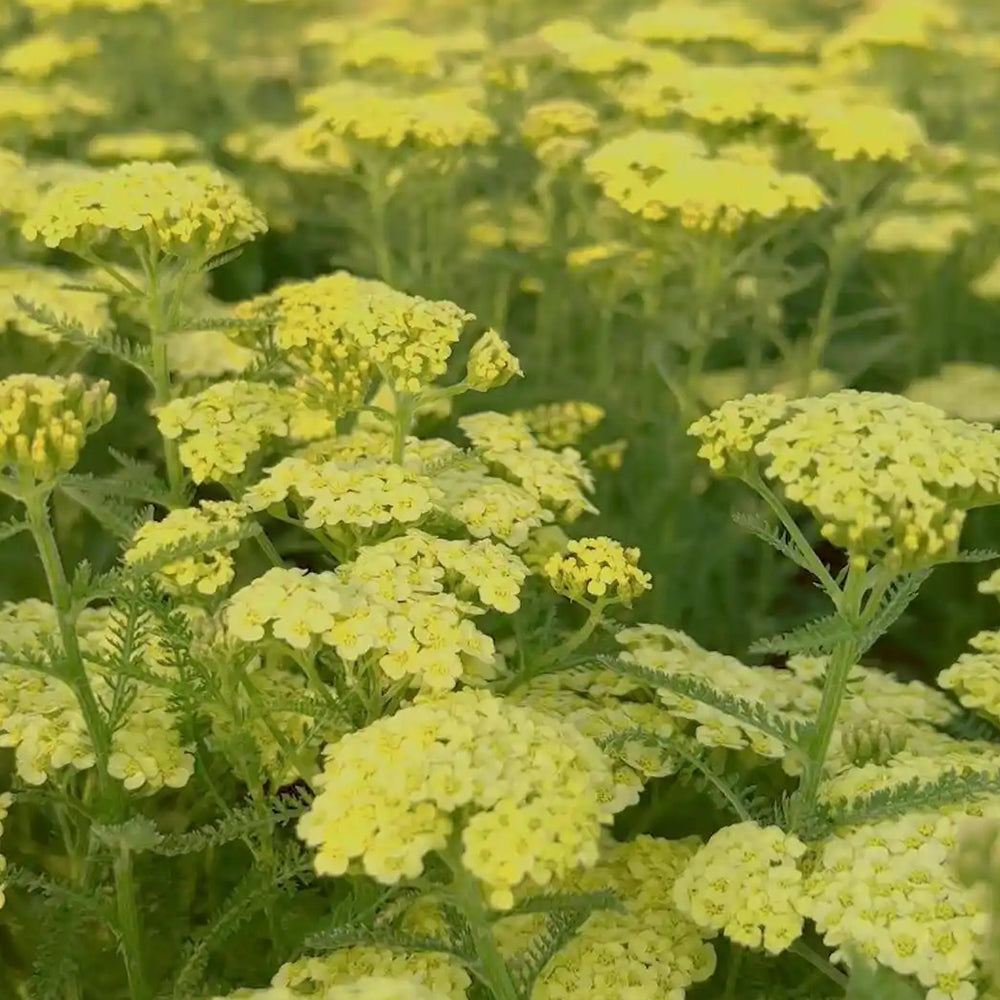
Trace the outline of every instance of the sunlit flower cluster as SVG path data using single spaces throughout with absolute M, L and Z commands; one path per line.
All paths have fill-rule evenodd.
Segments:
M 940 410 L 893 395 L 843 390 L 823 397 L 789 401 L 779 396 L 750 396 L 726 403 L 688 429 L 703 442 L 699 452 L 717 472 L 751 477 L 760 473 L 779 484 L 787 499 L 808 506 L 821 523 L 824 537 L 863 559 L 878 554 L 903 566 L 946 559 L 955 552 L 966 509 L 995 501 L 1000 489 L 1000 454 L 994 429 L 949 418 Z
M 155 411 L 160 431 L 166 438 L 178 441 L 180 457 L 196 482 L 208 480 L 222 481 L 239 475 L 247 469 L 248 461 L 275 439 L 304 442 L 325 437 L 333 430 L 333 419 L 326 411 L 312 406 L 299 394 L 268 383 L 235 380 L 215 383 L 196 395 L 178 398 Z
M 858 948 L 862 954 L 902 974 L 915 977 L 928 992 L 928 1000 L 971 1000 L 978 995 L 976 962 L 988 918 L 972 891 L 959 884 L 949 862 L 957 841 L 957 829 L 961 817 L 929 813 L 916 813 L 900 818 L 841 831 L 824 845 L 817 863 L 804 882 L 802 912 L 816 923 L 827 945 L 835 948 L 834 961 L 849 955 L 848 945 Z
M 619 543 L 606 537 L 572 540 L 567 544 L 565 553 L 553 555 L 545 565 L 544 573 L 555 591 L 575 602 L 587 605 L 598 604 L 630 604 L 651 586 L 650 576 L 638 568 L 639 550 L 635 548 L 626 548 Z
M 48 246 L 91 253 L 114 234 L 124 239 L 144 235 L 153 253 L 209 256 L 241 244 L 267 229 L 263 216 L 245 197 L 236 182 L 211 167 L 137 161 L 103 171 L 90 178 L 60 182 L 47 191 L 23 223 L 22 230 L 27 239 L 40 239 Z
M 509 478 L 564 520 L 572 521 L 582 513 L 595 510 L 587 495 L 593 488 L 593 478 L 576 449 L 566 448 L 556 451 L 543 448 L 532 433 L 524 419 L 491 412 L 482 412 L 460 418 L 459 425 L 490 469 L 503 478 Z
M 513 415 L 526 422 L 539 444 L 547 448 L 559 448 L 577 445 L 585 436 L 602 422 L 605 416 L 605 410 L 595 404 L 583 401 L 567 401 L 569 402 L 541 404 L 530 409 L 518 411 Z
M 569 725 L 482 692 L 467 690 L 417 704 L 328 746 L 317 797 L 298 825 L 299 835 L 317 851 L 316 867 L 319 874 L 343 874 L 353 859 L 361 859 L 366 873 L 387 884 L 421 875 L 426 853 L 446 851 L 456 829 L 455 813 L 462 815 L 461 853 L 453 859 L 482 882 L 491 906 L 508 910 L 514 902 L 513 890 L 527 880 L 541 886 L 577 867 L 596 863 L 601 827 L 613 816 L 601 802 L 611 781 L 611 767 L 594 744 Z

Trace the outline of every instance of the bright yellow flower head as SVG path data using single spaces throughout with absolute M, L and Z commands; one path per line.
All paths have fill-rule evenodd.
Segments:
M 99 47 L 96 38 L 84 37 L 69 39 L 55 32 L 40 32 L 26 37 L 4 49 L 0 57 L 0 69 L 13 76 L 28 80 L 36 81 L 48 78 L 55 72 L 97 52 Z
M 66 378 L 21 374 L 0 381 L 0 466 L 17 477 L 39 482 L 49 482 L 74 467 L 87 436 L 111 420 L 115 412 L 116 400 L 105 380 L 88 385 L 82 376 L 75 374 Z
M 213 168 L 202 165 L 177 166 L 169 163 L 150 163 L 138 161 L 103 171 L 90 178 L 57 184 L 44 195 L 21 227 L 26 239 L 41 239 L 46 246 L 90 252 L 115 234 L 123 239 L 145 235 L 154 251 L 194 259 L 204 258 L 246 242 L 267 229 L 262 214 L 247 200 L 236 183 Z
M 808 506 L 821 523 L 823 536 L 857 556 L 885 559 L 900 567 L 947 559 L 956 552 L 966 509 L 1000 501 L 1000 436 L 991 427 L 948 418 L 941 410 L 894 395 L 841 390 L 820 398 L 789 400 L 777 395 L 748 396 L 725 404 L 691 426 L 689 433 L 703 440 L 699 453 L 716 472 L 743 477 L 758 472 L 779 485 L 788 500 Z
M 118 163 L 133 161 L 170 161 L 175 162 L 204 156 L 204 146 L 197 137 L 187 132 L 155 132 L 137 131 L 121 133 L 105 133 L 94 136 L 87 145 L 86 156 L 92 161 Z
M 922 125 L 912 114 L 879 104 L 866 104 L 829 97 L 818 91 L 814 101 L 808 102 L 803 117 L 804 126 L 818 148 L 827 152 L 835 159 L 843 161 L 861 159 L 907 162 L 915 150 L 923 146 L 927 140 Z
M 638 569 L 639 549 L 626 548 L 617 542 L 605 537 L 570 540 L 565 552 L 552 555 L 543 570 L 555 591 L 574 601 L 588 605 L 596 603 L 618 603 L 629 605 L 651 587 L 650 576 Z
M 491 329 L 481 336 L 471 348 L 467 366 L 466 383 L 472 390 L 482 392 L 503 386 L 513 378 L 524 376 L 517 358 L 513 355 L 507 342 L 502 339 L 497 332 Z
M 421 701 L 344 738 L 327 748 L 325 769 L 317 781 L 319 793 L 298 827 L 299 836 L 318 851 L 314 863 L 319 874 L 340 875 L 358 858 L 367 874 L 386 885 L 420 876 L 427 853 L 445 850 L 453 833 L 461 833 L 460 864 L 480 881 L 491 907 L 503 910 L 512 907 L 515 889 L 524 884 L 543 886 L 577 867 L 589 867 L 597 861 L 600 831 L 613 817 L 601 801 L 612 780 L 610 764 L 596 746 L 569 724 L 481 691 L 466 690 Z

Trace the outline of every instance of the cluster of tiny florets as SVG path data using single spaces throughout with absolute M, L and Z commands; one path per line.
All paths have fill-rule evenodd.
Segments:
M 602 422 L 606 414 L 602 407 L 583 401 L 567 401 L 569 402 L 542 404 L 526 410 L 515 411 L 514 416 L 524 420 L 541 446 L 548 448 L 559 448 L 577 445 L 585 436 Z
M 752 822 L 743 822 L 720 829 L 694 856 L 677 879 L 674 889 L 674 899 L 680 911 L 706 930 L 723 933 L 737 944 L 776 953 L 786 950 L 802 934 L 801 896 L 802 874 L 798 864 L 807 846 L 796 837 L 785 833 L 777 826 L 762 827 Z
M 5 468 L 30 481 L 46 482 L 72 469 L 77 462 L 86 437 L 109 421 L 115 413 L 116 401 L 106 381 L 89 383 L 77 373 L 66 378 L 18 373 L 0 381 L 0 468 Z
M 41 239 L 47 246 L 88 252 L 105 242 L 112 233 L 122 237 L 145 235 L 156 252 L 190 255 L 195 252 L 207 256 L 248 241 L 267 229 L 263 216 L 245 197 L 237 184 L 213 168 L 199 164 L 182 166 L 139 161 L 119 166 L 80 180 L 69 180 L 52 186 L 25 220 L 21 229 L 27 239 Z
M 517 359 L 512 353 L 508 344 L 493 330 L 489 330 L 473 344 L 469 356 L 465 380 L 466 386 L 475 391 L 484 392 L 503 386 L 513 378 L 522 376 L 523 372 Z
M 163 437 L 178 441 L 180 458 L 196 482 L 226 480 L 244 473 L 250 460 L 275 439 L 302 442 L 320 439 L 330 434 L 334 427 L 333 419 L 325 410 L 312 407 L 294 391 L 270 384 L 236 380 L 216 383 L 192 396 L 178 398 L 157 409 L 156 416 Z
M 231 582 L 234 575 L 233 553 L 240 544 L 240 538 L 227 540 L 220 545 L 212 542 L 219 534 L 238 532 L 246 514 L 240 504 L 229 501 L 204 501 L 199 506 L 171 511 L 161 521 L 149 521 L 138 528 L 123 558 L 127 566 L 161 558 L 165 550 L 187 545 L 198 546 L 199 551 L 163 565 L 157 571 L 157 577 L 166 588 L 176 594 L 193 591 L 203 595 L 215 594 Z
M 558 451 L 542 448 L 522 418 L 490 412 L 482 412 L 459 418 L 459 426 L 472 443 L 477 453 L 492 471 L 515 482 L 565 521 L 571 521 L 584 512 L 594 512 L 595 508 L 586 495 L 593 490 L 593 478 L 576 449 L 565 448 Z
M 446 850 L 453 836 L 460 833 L 461 847 L 457 860 L 482 883 L 491 907 L 508 910 L 514 902 L 513 890 L 528 880 L 542 886 L 576 868 L 597 862 L 600 830 L 613 816 L 602 803 L 611 780 L 610 765 L 595 745 L 567 724 L 480 691 L 466 690 L 419 703 L 347 736 L 327 748 L 325 769 L 317 781 L 318 795 L 298 825 L 299 836 L 318 851 L 315 861 L 319 874 L 343 875 L 353 859 L 361 859 L 365 873 L 388 885 L 421 875 L 428 852 Z
M 544 574 L 556 592 L 576 602 L 588 605 L 596 603 L 617 603 L 629 605 L 651 587 L 650 575 L 638 569 L 639 549 L 624 547 L 618 542 L 605 537 L 571 540 L 567 545 L 565 553 L 554 554 L 545 565 Z
M 779 396 L 750 396 L 726 403 L 691 426 L 689 432 L 703 440 L 699 453 L 718 472 L 742 476 L 763 475 L 779 484 L 787 499 L 806 505 L 820 521 L 824 537 L 862 558 L 881 557 L 904 567 L 948 558 L 956 551 L 966 509 L 1000 496 L 1000 439 L 992 427 L 952 419 L 933 407 L 888 394 L 842 390 L 823 397 L 787 400 Z

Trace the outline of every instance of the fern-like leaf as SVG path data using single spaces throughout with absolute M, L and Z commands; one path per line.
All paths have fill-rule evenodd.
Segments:
M 545 893 L 529 897 L 523 900 L 510 910 L 493 914 L 493 922 L 515 916 L 534 914 L 546 914 L 567 911 L 585 911 L 589 914 L 601 910 L 623 911 L 622 903 L 614 893 L 604 890 L 588 893 Z
M 305 946 L 307 951 L 321 953 L 356 946 L 380 947 L 408 953 L 440 953 L 452 955 L 464 962 L 474 961 L 474 956 L 457 949 L 454 942 L 429 936 L 406 933 L 390 927 L 385 928 L 375 927 L 365 923 L 353 923 L 330 927 L 313 933 L 306 939 Z
M 176 973 L 172 977 L 172 996 L 177 1000 L 187 1000 L 201 995 L 200 988 L 210 956 L 245 923 L 275 900 L 293 891 L 296 880 L 311 871 L 311 862 L 304 852 L 296 849 L 284 852 L 286 856 L 278 859 L 277 870 L 252 867 L 235 887 L 212 922 L 187 943 Z
M 887 632 L 898 620 L 916 597 L 921 587 L 931 573 L 931 569 L 923 569 L 907 574 L 893 584 L 884 597 L 877 612 L 873 617 L 862 639 L 861 649 L 862 653 L 873 645 L 876 640 Z
M 878 790 L 845 802 L 839 802 L 827 807 L 823 821 L 827 830 L 893 818 L 914 811 L 929 811 L 974 800 L 982 796 L 1000 794 L 1000 772 L 966 767 L 945 771 L 930 781 L 917 777 L 893 787 Z
M 839 615 L 829 615 L 808 622 L 790 631 L 755 641 L 749 648 L 752 653 L 819 655 L 829 653 L 840 643 L 856 638 L 856 632 Z
M 5 888 L 9 891 L 13 889 L 19 889 L 54 902 L 73 913 L 79 918 L 94 919 L 103 922 L 110 918 L 112 912 L 102 897 L 80 893 L 45 875 L 30 871 L 16 864 L 9 864 L 4 874 Z
M 211 532 L 207 532 L 195 539 L 183 539 L 172 545 L 162 547 L 145 559 L 131 563 L 121 571 L 124 579 L 141 580 L 148 579 L 168 565 L 215 548 L 219 548 L 254 537 L 261 530 L 255 522 L 245 522 L 235 527 L 222 527 Z
M 248 244 L 241 244 L 218 253 L 209 258 L 207 262 L 203 265 L 203 270 L 208 271 L 215 270 L 236 259 L 243 253 Z
M 299 817 L 308 809 L 311 802 L 296 798 L 275 800 L 268 815 L 262 816 L 258 808 L 252 805 L 235 809 L 216 822 L 182 834 L 163 836 L 159 843 L 151 849 L 153 853 L 163 856 L 178 856 L 190 854 L 237 841 L 253 833 L 283 824 Z
M 591 658 L 591 662 L 595 662 L 615 673 L 642 681 L 654 689 L 662 689 L 679 696 L 692 699 L 722 712 L 777 739 L 789 748 L 799 748 L 807 730 L 805 724 L 770 711 L 763 705 L 733 696 L 695 678 L 671 674 L 653 669 L 622 657 L 602 654 Z
M 812 575 L 812 569 L 784 529 L 771 526 L 766 520 L 759 516 L 745 512 L 737 512 L 732 515 L 732 520 L 741 528 L 756 537 L 807 572 Z
M 140 372 L 152 385 L 152 355 L 148 346 L 136 343 L 112 331 L 107 330 L 89 331 L 83 325 L 42 306 L 15 295 L 15 301 L 19 309 L 29 317 L 66 342 L 80 348 L 111 356 Z
M 0 541 L 4 541 L 22 532 L 30 530 L 30 526 L 26 520 L 18 519 L 12 519 L 0 524 Z
M 171 327 L 171 332 L 194 332 L 210 330 L 225 330 L 264 329 L 270 327 L 270 322 L 263 319 L 249 317 L 245 318 L 222 316 L 191 316 L 182 318 L 176 325 Z
M 952 561 L 960 563 L 978 563 L 995 561 L 1000 559 L 1000 550 L 994 550 L 979 549 L 975 550 L 969 550 L 960 552 Z
M 511 977 L 520 996 L 526 1000 L 531 994 L 538 979 L 551 959 L 569 943 L 590 916 L 590 911 L 579 909 L 552 912 L 547 916 L 544 929 L 529 945 L 526 949 L 516 956 L 508 964 Z
M 124 542 L 131 538 L 133 531 L 134 508 L 126 504 L 112 499 L 99 497 L 85 490 L 76 489 L 71 485 L 61 484 L 60 489 L 62 493 L 83 508 L 100 524 L 119 540 Z

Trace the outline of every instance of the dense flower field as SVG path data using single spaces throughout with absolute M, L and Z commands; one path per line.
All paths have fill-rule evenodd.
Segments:
M 1000 6 L 976 0 L 367 0 L 0 0 L 0 1000 L 1000 1000 L 1000 569 L 1000 347 Z

